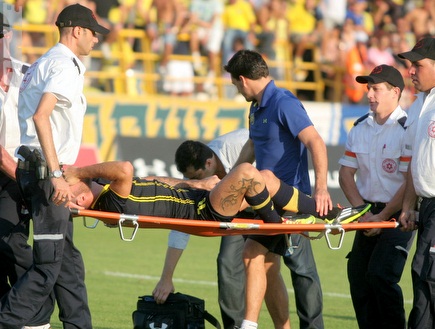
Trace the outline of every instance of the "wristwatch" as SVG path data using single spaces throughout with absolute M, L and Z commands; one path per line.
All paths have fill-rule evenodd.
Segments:
M 52 173 L 51 171 L 49 175 L 50 177 L 51 178 L 58 178 L 62 177 L 63 174 L 61 170 L 54 170 Z

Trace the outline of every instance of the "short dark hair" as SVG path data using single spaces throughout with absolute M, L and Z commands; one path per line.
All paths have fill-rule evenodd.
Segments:
M 181 173 L 185 173 L 188 167 L 192 166 L 196 170 L 201 169 L 205 169 L 206 160 L 213 157 L 213 151 L 206 145 L 198 141 L 189 140 L 182 143 L 177 149 L 175 153 L 175 163 L 177 168 Z
M 243 49 L 235 53 L 233 57 L 229 60 L 228 64 L 223 67 L 229 73 L 233 79 L 239 79 L 239 76 L 243 76 L 249 79 L 256 80 L 265 77 L 269 77 L 269 69 L 266 63 L 261 54 L 255 51 Z

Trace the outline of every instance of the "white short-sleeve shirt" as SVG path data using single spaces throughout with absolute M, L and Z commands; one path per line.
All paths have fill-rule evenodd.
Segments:
M 412 157 L 411 168 L 414 186 L 417 195 L 423 197 L 431 198 L 435 197 L 435 108 L 435 88 L 432 88 L 429 94 L 419 93 L 417 98 L 408 110 L 410 119 L 409 126 L 409 143 L 412 147 Z
M 76 161 L 81 142 L 84 116 L 87 106 L 83 91 L 85 67 L 74 53 L 65 45 L 58 43 L 42 56 L 27 70 L 21 85 L 18 105 L 19 109 L 19 120 L 21 135 L 21 144 L 34 148 L 41 148 L 33 121 L 33 117 L 43 93 L 53 93 L 58 100 L 50 118 L 55 148 L 60 164 L 72 164 Z
M 403 124 L 398 123 L 399 118 L 406 117 L 406 112 L 399 107 L 397 107 L 384 124 L 380 125 L 376 124 L 372 111 L 366 119 L 360 122 L 350 130 L 345 147 L 345 154 L 339 159 L 339 164 L 345 166 L 357 169 L 357 175 L 356 184 L 359 192 L 364 199 L 373 202 L 382 202 L 386 203 L 390 201 L 405 180 L 403 173 L 407 171 L 408 166 L 410 159 L 409 154 L 406 154 L 404 138 L 405 134 L 404 119 L 401 120 Z
M 12 68 L 13 72 L 8 91 L 6 92 L 0 88 L 0 143 L 12 157 L 15 157 L 15 150 L 20 144 L 20 132 L 18 120 L 18 100 L 19 88 L 25 72 L 29 66 L 11 57 Z

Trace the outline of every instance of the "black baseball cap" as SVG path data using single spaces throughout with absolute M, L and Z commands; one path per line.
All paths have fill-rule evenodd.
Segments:
M 100 25 L 99 25 L 93 12 L 88 8 L 79 4 L 76 4 L 65 7 L 58 16 L 57 20 L 55 24 L 60 28 L 67 27 L 73 27 L 78 26 L 86 28 L 103 35 L 107 34 L 111 31 Z
M 418 41 L 412 49 L 411 51 L 405 52 L 397 55 L 401 58 L 410 60 L 412 62 L 416 62 L 425 58 L 435 60 L 435 38 L 430 37 L 426 37 Z
M 357 76 L 356 81 L 361 84 L 370 82 L 375 84 L 379 83 L 386 82 L 396 87 L 399 87 L 402 92 L 405 84 L 402 76 L 400 72 L 395 68 L 391 66 L 383 64 L 375 67 L 368 76 Z

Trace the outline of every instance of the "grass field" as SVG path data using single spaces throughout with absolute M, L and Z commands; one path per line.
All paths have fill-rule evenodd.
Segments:
M 138 296 L 151 293 L 161 274 L 167 243 L 168 230 L 140 229 L 133 242 L 125 242 L 120 239 L 118 229 L 105 227 L 101 222 L 95 229 L 84 228 L 81 218 L 75 218 L 75 242 L 83 255 L 86 267 L 86 281 L 90 306 L 93 318 L 94 329 L 124 329 L 133 328 L 131 314 L 135 309 Z M 354 234 L 350 232 L 345 235 L 342 248 L 338 250 L 329 249 L 324 238 L 312 242 L 324 296 L 324 316 L 325 328 L 330 329 L 341 328 L 350 329 L 357 328 L 355 317 L 351 302 L 346 274 L 346 255 L 350 249 Z M 217 298 L 216 256 L 219 248 L 220 238 L 211 238 L 192 236 L 189 244 L 176 270 L 174 282 L 177 291 L 199 297 L 205 300 L 207 310 L 221 321 Z M 300 328 L 295 310 L 293 290 L 288 269 L 283 265 L 282 272 L 287 284 L 290 298 L 290 312 L 292 328 Z M 410 311 L 412 295 L 410 275 L 410 257 L 407 263 L 401 283 L 404 291 L 407 315 Z M 262 329 L 272 329 L 273 325 L 264 305 L 259 323 Z M 56 310 L 52 318 L 52 329 L 61 329 L 62 326 L 58 319 Z M 333 243 L 339 240 L 337 235 L 330 238 Z M 210 325 L 206 325 L 207 329 L 214 327 Z

